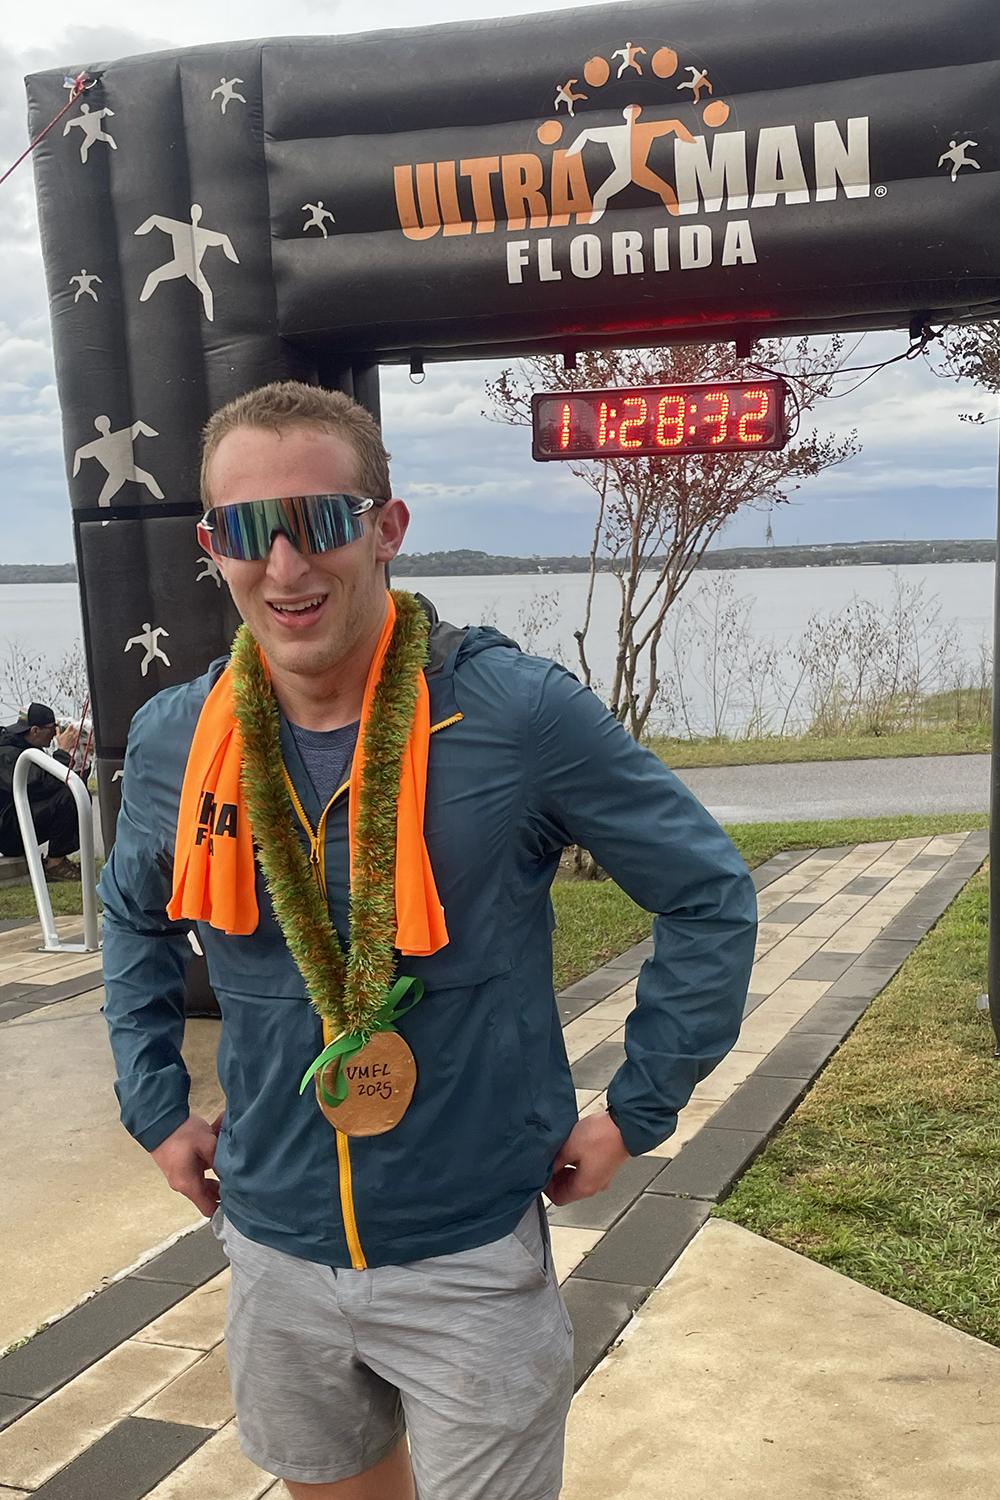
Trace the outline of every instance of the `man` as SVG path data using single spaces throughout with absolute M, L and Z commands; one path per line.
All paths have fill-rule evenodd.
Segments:
M 560 1490 L 564 1423 L 571 1393 L 572 1330 L 555 1279 L 540 1192 L 562 1205 L 607 1188 L 621 1164 L 671 1135 L 679 1108 L 737 1038 L 754 947 L 755 897 L 747 871 L 726 836 L 682 784 L 562 667 L 524 655 L 493 628 L 456 629 L 384 582 L 409 522 L 405 503 L 392 497 L 386 455 L 374 420 L 345 396 L 287 381 L 246 394 L 213 416 L 204 434 L 202 531 L 245 622 L 230 658 L 193 683 L 161 693 L 137 714 L 130 733 L 116 843 L 103 877 L 106 1004 L 124 1122 L 172 1184 L 215 1221 L 233 1266 L 226 1344 L 244 1451 L 301 1500 L 551 1500 Z M 552 989 L 550 887 L 565 845 L 580 841 L 655 919 L 655 954 L 644 966 L 607 1112 L 579 1119 Z M 219 1068 L 227 1111 L 214 1125 L 190 1113 L 182 1057 L 182 973 L 192 919 L 222 1008 Z
M 15 765 L 25 749 L 47 749 L 55 737 L 57 748 L 53 758 L 69 769 L 77 732 L 73 724 L 58 733 L 53 710 L 46 705 L 32 702 L 15 723 L 0 730 L 0 855 L 23 857 L 25 851 L 13 799 L 13 778 Z M 76 804 L 69 789 L 40 767 L 30 766 L 27 778 L 27 790 L 31 814 L 38 844 L 48 843 L 48 853 L 43 862 L 47 882 L 80 880 L 80 870 L 67 856 L 79 849 L 79 825 Z

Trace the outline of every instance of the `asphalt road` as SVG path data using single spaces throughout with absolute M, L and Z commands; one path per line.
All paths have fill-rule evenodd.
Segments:
M 988 810 L 990 757 L 986 755 L 924 757 L 694 769 L 677 773 L 721 823 L 734 823 L 863 817 L 895 814 L 984 812 Z
M 722 824 L 875 816 L 896 813 L 984 812 L 988 810 L 989 760 L 987 754 L 694 769 L 677 773 Z M 95 843 L 98 856 L 104 853 L 95 797 Z

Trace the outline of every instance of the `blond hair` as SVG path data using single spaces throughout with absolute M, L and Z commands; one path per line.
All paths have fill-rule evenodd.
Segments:
M 291 380 L 269 383 L 239 396 L 214 413 L 203 430 L 200 481 L 202 501 L 206 508 L 211 505 L 208 484 L 208 467 L 223 437 L 239 427 L 263 428 L 278 433 L 294 426 L 315 426 L 344 438 L 357 454 L 359 489 L 365 497 L 387 501 L 392 495 L 388 464 L 389 458 L 375 420 L 367 410 L 342 392 Z

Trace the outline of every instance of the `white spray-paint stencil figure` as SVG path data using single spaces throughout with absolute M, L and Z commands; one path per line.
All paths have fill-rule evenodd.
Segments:
M 969 139 L 957 144 L 956 139 L 951 139 L 949 143 L 951 149 L 940 156 L 938 163 L 938 167 L 951 163 L 951 182 L 956 182 L 961 167 L 970 167 L 976 170 L 981 170 L 981 163 L 967 156 L 967 149 L 978 145 L 977 141 Z
M 323 220 L 328 219 L 332 225 L 336 222 L 334 215 L 329 210 L 325 209 L 323 200 L 318 200 L 316 204 L 309 203 L 302 205 L 303 212 L 308 212 L 310 216 L 306 221 L 303 227 L 303 234 L 311 228 L 318 228 L 324 238 L 328 238 L 328 232 Z
M 217 587 L 221 587 L 222 579 L 219 567 L 215 560 L 206 556 L 200 559 L 202 570 L 196 576 L 196 581 L 202 581 L 206 579 L 211 579 L 215 582 Z
M 238 101 L 246 104 L 246 100 L 243 95 L 235 91 L 235 85 L 243 84 L 244 80 L 237 78 L 227 79 L 222 77 L 218 86 L 211 91 L 210 100 L 220 96 L 221 112 L 224 116 L 228 103 Z
M 557 90 L 555 96 L 555 107 L 557 111 L 561 103 L 566 105 L 569 116 L 573 117 L 575 113 L 574 107 L 576 102 L 586 100 L 589 96 L 581 92 L 574 92 L 573 87 L 579 80 L 575 78 L 571 78 L 564 84 L 557 85 Z
M 711 96 L 714 91 L 706 70 L 699 70 L 691 65 L 684 70 L 690 75 L 690 80 L 677 85 L 677 90 L 691 90 L 694 102 L 699 103 L 701 99 L 701 92 L 703 88 Z
M 132 637 L 126 642 L 123 654 L 129 652 L 133 646 L 141 646 L 146 653 L 140 665 L 142 677 L 146 677 L 150 664 L 155 660 L 162 660 L 166 665 L 170 665 L 169 659 L 158 643 L 161 636 L 169 639 L 169 632 L 163 627 L 152 627 L 149 622 L 143 622 L 142 632 Z
M 68 119 L 62 135 L 66 137 L 71 129 L 80 128 L 83 133 L 80 149 L 80 156 L 83 163 L 87 162 L 91 145 L 97 142 L 108 144 L 112 149 L 117 150 L 116 142 L 102 127 L 102 119 L 114 117 L 114 111 L 106 107 L 99 110 L 92 110 L 89 104 L 85 102 L 81 104 L 81 114 Z
M 139 302 L 146 302 L 163 282 L 186 277 L 201 292 L 206 318 L 212 322 L 214 315 L 213 292 L 201 268 L 202 259 L 209 248 L 221 248 L 228 259 L 239 265 L 239 260 L 228 234 L 199 227 L 203 211 L 198 203 L 191 205 L 191 222 L 175 220 L 162 215 L 152 215 L 134 231 L 135 235 L 145 235 L 155 229 L 167 234 L 172 240 L 174 258 L 148 274 L 140 295 Z
M 93 285 L 103 285 L 101 278 L 92 273 L 87 273 L 85 268 L 81 268 L 81 272 L 69 279 L 69 284 L 78 284 L 78 289 L 74 297 L 74 304 L 78 302 L 83 295 L 88 295 L 97 303 L 99 299 Z
M 93 424 L 101 436 L 77 449 L 74 455 L 73 478 L 77 476 L 84 461 L 94 459 L 105 469 L 107 476 L 97 502 L 98 506 L 107 506 L 126 482 L 131 481 L 141 484 L 157 499 L 164 499 L 163 492 L 153 476 L 134 464 L 133 442 L 139 436 L 158 437 L 157 431 L 141 421 L 116 431 L 111 431 L 111 423 L 108 415 L 98 415 Z

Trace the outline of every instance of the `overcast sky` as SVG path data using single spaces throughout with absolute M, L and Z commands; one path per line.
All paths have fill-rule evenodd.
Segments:
M 838 432 L 857 427 L 862 456 L 802 487 L 793 504 L 774 513 L 773 528 L 776 542 L 993 535 L 996 527 L 996 425 L 977 429 L 959 421 L 960 413 L 985 404 L 973 391 L 939 379 L 921 362 L 899 364 L 823 410 L 818 425 Z M 383 371 L 383 416 L 397 493 L 411 499 L 414 519 L 407 550 L 464 547 L 521 554 L 583 552 L 588 546 L 592 509 L 591 493 L 558 466 L 533 464 L 528 434 L 484 421 L 484 379 L 499 367 L 487 364 L 430 365 L 425 383 L 417 388 L 399 368 Z M 0 562 L 63 561 L 73 555 L 46 298 L 29 162 L 1 187 L 0 255 Z M 346 32 L 412 23 L 415 8 L 404 0 L 369 0 L 363 8 L 340 0 L 284 0 L 278 9 L 259 0 L 174 0 L 168 5 L 149 0 L 141 8 L 114 0 L 103 0 L 100 28 L 77 25 L 81 9 L 65 0 L 51 0 L 44 6 L 6 7 L 0 50 L 0 171 L 26 144 L 23 76 L 28 72 L 172 47 L 251 37 Z M 560 0 L 424 0 L 420 18 L 429 22 L 573 8 Z M 868 336 L 854 357 L 860 363 L 887 357 L 905 346 L 904 334 Z M 765 519 L 751 513 L 733 521 L 724 544 L 761 544 Z

